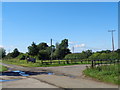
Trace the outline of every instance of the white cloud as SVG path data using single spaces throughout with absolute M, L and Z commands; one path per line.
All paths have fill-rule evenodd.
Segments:
M 1 46 L 0 44 L 0 48 L 3 48 L 2 44 Z
M 85 44 L 78 44 L 80 45 L 76 45 L 73 47 L 78 47 L 82 48 L 85 47 Z
M 49 43 L 46 44 L 49 46 L 51 46 L 51 44 Z
M 77 42 L 73 41 L 70 41 L 67 43 L 71 44 L 75 44 Z

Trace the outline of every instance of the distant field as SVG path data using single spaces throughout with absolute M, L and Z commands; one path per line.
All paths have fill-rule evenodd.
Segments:
M 120 64 L 114 64 L 116 65 L 110 64 L 112 65 L 104 65 L 97 67 L 91 68 L 87 68 L 89 69 L 84 70 L 84 74 L 91 77 L 96 78 L 96 79 L 101 81 L 108 82 L 115 84 L 119 84 L 120 86 L 120 76 L 119 78 L 120 73 L 120 69 L 118 68 L 120 68 Z
M 27 63 L 26 60 L 9 59 L 9 60 L 3 60 L 3 63 L 7 63 L 7 64 L 14 64 L 14 65 L 28 66 L 28 67 L 50 67 L 50 66 L 64 66 L 64 65 L 89 64 L 85 62 L 82 63 L 80 61 L 78 61 L 76 63 L 69 63 L 70 64 L 64 63 L 65 62 L 65 60 L 53 60 L 52 62 L 53 62 L 53 64 L 48 64 L 46 65 L 46 64 L 41 64 L 42 63 L 41 60 L 36 60 L 36 63 L 32 63 L 32 62 Z M 50 60 L 45 60 L 44 62 L 50 62 Z M 58 64 L 59 61 L 62 63 Z M 61 61 L 62 61 L 62 62 Z

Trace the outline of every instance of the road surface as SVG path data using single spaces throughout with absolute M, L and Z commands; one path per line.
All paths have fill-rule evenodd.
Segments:
M 14 87 L 12 88 L 16 87 L 23 88 L 21 87 L 26 86 L 27 89 L 28 87 L 31 88 L 35 88 L 33 87 L 40 88 L 118 88 L 118 85 L 110 84 L 98 81 L 84 76 L 82 72 L 86 67 L 86 65 L 74 65 L 66 66 L 50 67 L 25 67 L 14 65 L 7 64 L 3 64 L 3 65 L 8 67 L 12 70 L 16 70 L 31 71 L 42 71 L 40 70 L 47 71 L 51 71 L 55 73 L 54 75 L 34 75 L 22 78 L 23 79 L 9 82 L 5 82 L 3 83 L 3 87 L 7 88 L 10 87 Z M 26 85 L 25 84 L 26 82 Z

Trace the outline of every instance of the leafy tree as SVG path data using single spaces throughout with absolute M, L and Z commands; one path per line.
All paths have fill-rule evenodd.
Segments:
M 68 48 L 68 39 L 63 39 L 65 40 L 62 40 L 60 44 L 58 43 L 56 43 L 56 49 L 53 56 L 57 59 L 63 59 L 65 56 L 66 55 L 71 53 L 69 49 Z
M 51 57 L 49 57 L 49 53 L 45 50 L 41 50 L 40 52 L 39 50 L 38 58 L 41 60 L 47 60 Z
M 101 53 L 98 59 L 110 59 L 110 54 L 106 53 Z
M 98 51 L 98 53 L 111 53 L 111 51 L 109 50 L 101 50 L 103 51 Z
M 56 48 L 53 54 L 53 58 L 56 59 L 60 59 L 60 48 L 59 43 L 56 43 Z
M 25 53 L 20 53 L 18 57 L 17 55 L 17 59 L 24 60 L 26 59 L 28 55 Z
M 97 53 L 92 54 L 89 58 L 89 59 L 94 60 L 99 59 L 100 53 L 97 52 Z
M 87 58 L 93 54 L 92 51 L 93 50 L 85 50 L 87 51 L 82 51 L 83 55 L 84 53 L 84 58 L 86 55 L 86 59 Z
M 5 57 L 6 56 L 6 52 L 4 48 L 0 47 L 0 59 Z
M 62 49 L 64 48 L 60 49 L 60 59 L 63 59 L 66 55 L 71 53 L 69 49 L 65 48 L 67 49 Z
M 16 47 L 11 54 L 10 54 L 12 58 L 13 58 L 17 57 L 20 53 Z
M 41 42 L 43 43 L 38 44 L 37 46 L 39 50 L 46 50 L 48 47 L 47 43 Z
M 68 39 L 64 39 L 63 41 L 62 39 L 60 46 L 59 44 L 60 48 L 65 49 L 69 48 L 68 47 Z
M 8 53 L 5 57 L 5 59 L 12 59 L 12 53 Z
M 111 51 L 110 50 L 106 50 L 106 53 L 111 53 Z
M 38 55 L 39 50 L 36 44 L 34 42 L 31 44 L 32 45 L 28 47 L 28 54 L 32 56 L 34 56 Z
M 116 52 L 112 52 L 108 55 L 110 55 L 110 59 L 120 59 L 118 55 L 120 55 Z
M 116 49 L 118 50 L 114 51 L 120 54 L 120 49 Z

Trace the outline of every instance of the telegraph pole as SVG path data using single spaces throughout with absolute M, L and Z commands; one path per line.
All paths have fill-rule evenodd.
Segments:
M 52 61 L 52 52 L 53 54 L 52 45 L 52 39 L 50 40 L 51 44 L 51 63 Z
M 72 52 L 74 53 L 74 45 L 72 48 Z
M 114 51 L 114 41 L 113 32 L 115 32 L 115 30 L 108 30 L 108 32 L 111 32 L 112 36 L 112 43 L 113 53 Z

